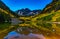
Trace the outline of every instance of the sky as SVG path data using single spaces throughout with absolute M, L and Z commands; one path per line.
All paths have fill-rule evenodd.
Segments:
M 32 10 L 39 9 L 43 10 L 46 6 L 48 4 L 52 2 L 52 0 L 1 0 L 13 11 L 14 11 L 24 8 L 28 8 Z

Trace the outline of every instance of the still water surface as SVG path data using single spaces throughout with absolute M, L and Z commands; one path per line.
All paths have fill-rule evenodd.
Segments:
M 40 34 L 35 34 L 31 33 L 27 35 L 16 33 L 18 32 L 13 31 L 9 33 L 8 34 L 8 35 L 3 38 L 6 39 L 45 39 L 45 38 L 42 34 L 38 35 Z
M 9 34 L 5 36 L 4 39 L 55 39 L 55 38 L 58 39 L 60 38 L 60 32 L 59 34 L 60 30 L 60 24 L 52 24 L 46 23 L 44 24 L 40 24 L 41 27 L 40 30 L 37 28 L 24 27 L 19 27 L 15 30 L 8 33 Z M 46 37 L 45 35 L 47 35 L 47 38 Z

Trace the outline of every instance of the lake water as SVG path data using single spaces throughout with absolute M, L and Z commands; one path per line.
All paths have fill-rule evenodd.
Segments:
M 8 35 L 3 38 L 6 39 L 45 39 L 45 38 L 42 34 L 38 35 L 40 34 L 35 34 L 31 33 L 27 35 L 23 34 L 20 34 L 14 31 L 13 31 L 9 33 L 8 34 Z
M 18 27 L 18 28 L 16 28 L 16 29 L 12 30 L 5 36 L 4 39 L 46 39 L 46 35 L 47 37 L 51 37 L 53 39 L 57 37 L 57 38 L 60 37 L 60 33 L 59 33 L 60 32 L 60 24 L 55 24 L 55 23 L 52 23 L 52 24 L 51 23 L 37 24 L 39 27 L 27 27 L 25 26 L 25 27 Z M 40 26 L 39 25 L 40 25 Z M 53 36 L 54 36 L 54 37 Z M 52 37 L 53 37 L 53 38 Z

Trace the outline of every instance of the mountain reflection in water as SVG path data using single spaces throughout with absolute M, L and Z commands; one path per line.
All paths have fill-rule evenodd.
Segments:
M 9 33 L 8 34 L 5 38 L 4 36 L 4 39 L 45 39 L 45 37 L 41 34 L 35 34 L 31 33 L 27 35 L 16 33 L 18 32 L 13 31 Z

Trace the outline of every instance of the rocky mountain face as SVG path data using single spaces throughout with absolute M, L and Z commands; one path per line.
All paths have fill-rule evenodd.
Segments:
M 4 10 L 9 11 L 10 9 L 0 0 L 0 8 L 2 8 Z
M 14 14 L 12 15 L 18 16 L 14 11 L 10 10 L 11 9 L 7 6 L 0 0 L 0 8 L 8 12 L 9 13 Z
M 9 21 L 11 18 L 9 14 L 6 14 L 6 12 L 10 13 L 14 15 L 16 14 L 12 11 L 0 0 L 0 21 L 1 23 L 7 21 Z M 3 11 L 4 9 L 4 13 Z
M 42 15 L 43 17 L 39 20 L 47 21 L 51 21 L 60 22 L 60 0 L 53 0 L 51 4 L 47 5 L 45 9 L 44 9 L 42 13 L 43 13 Z M 44 16 L 45 15 L 47 16 Z
M 0 23 L 4 22 L 5 20 L 4 16 L 5 14 L 4 13 L 0 11 Z M 5 5 L 1 0 L 0 0 L 0 8 L 1 8 L 5 10 L 10 9 L 6 6 Z M 6 16 L 5 15 L 5 17 L 6 17 Z
M 31 10 L 27 8 L 23 9 L 21 9 L 16 11 L 16 14 L 17 12 L 19 16 L 34 16 L 36 14 L 41 13 L 41 10 Z
M 49 13 L 54 10 L 55 11 L 59 10 L 60 8 L 60 0 L 54 0 L 49 4 L 47 5 L 43 11 L 43 13 L 49 12 L 47 13 Z

